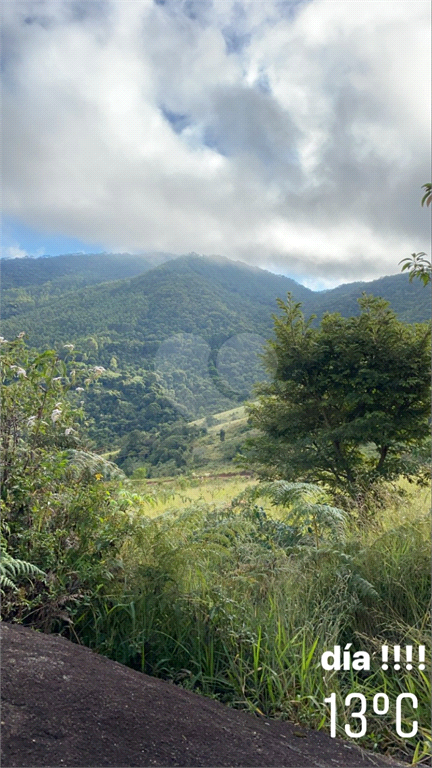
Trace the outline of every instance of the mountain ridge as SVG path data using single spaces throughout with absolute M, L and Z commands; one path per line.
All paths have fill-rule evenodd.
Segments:
M 21 311 L 2 321 L 2 334 L 10 340 L 24 331 L 30 346 L 40 349 L 55 346 L 63 356 L 62 346 L 67 343 L 75 344 L 75 358 L 78 366 L 103 366 L 106 370 L 95 385 L 83 395 L 92 437 L 99 448 L 115 445 L 117 440 L 132 430 L 148 431 L 179 418 L 196 418 L 232 408 L 252 392 L 252 385 L 264 376 L 258 353 L 273 331 L 273 315 L 278 314 L 277 298 L 285 299 L 289 290 L 306 315 L 317 314 L 316 324 L 325 311 L 338 311 L 346 316 L 359 313 L 358 299 L 364 289 L 389 300 L 401 319 L 414 322 L 427 320 L 430 315 L 430 293 L 420 284 L 411 283 L 405 274 L 382 278 L 370 283 L 349 284 L 322 292 L 314 292 L 289 278 L 224 258 L 211 258 L 192 254 L 166 261 L 136 276 L 81 286 L 58 295 L 35 298 L 19 288 L 12 288 L 25 300 Z M 40 303 L 26 308 L 24 303 L 29 298 Z
M 277 311 L 276 298 L 286 298 L 287 292 L 292 292 L 295 301 L 300 301 L 305 315 L 316 314 L 319 318 L 326 310 L 347 316 L 358 313 L 357 300 L 363 291 L 381 296 L 388 301 L 402 320 L 422 323 L 430 317 L 430 295 L 420 284 L 409 283 L 407 275 L 386 276 L 373 281 L 345 284 L 325 291 L 315 292 L 290 278 L 222 257 L 208 257 L 191 254 L 169 260 L 131 277 L 86 284 L 58 295 L 49 295 L 36 306 L 30 306 L 4 319 L 4 328 L 9 332 L 27 332 L 30 342 L 37 345 L 68 341 L 107 330 L 137 333 L 140 339 L 149 335 L 160 341 L 167 335 L 165 331 L 195 333 L 203 330 L 208 338 L 215 334 L 247 331 L 267 334 L 272 328 L 271 316 Z
M 175 254 L 151 251 L 138 254 L 120 253 L 89 253 L 63 254 L 56 256 L 43 256 L 35 258 L 13 259 L 1 259 L 1 265 L 3 289 L 43 284 L 65 276 L 76 275 L 81 276 L 89 281 L 105 281 L 106 275 L 100 280 L 99 273 L 102 266 L 108 274 L 108 279 L 120 279 L 124 277 L 132 277 L 148 269 L 153 268 L 167 260 L 177 258 Z

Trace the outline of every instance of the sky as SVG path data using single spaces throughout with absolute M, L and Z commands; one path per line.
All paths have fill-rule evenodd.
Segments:
M 3 257 L 101 251 L 218 254 L 287 275 L 314 289 L 400 272 L 399 261 L 414 252 L 430 250 L 430 216 L 420 204 L 422 189 L 431 176 L 430 3 L 424 0 L 75 0 L 4 1 L 3 6 Z

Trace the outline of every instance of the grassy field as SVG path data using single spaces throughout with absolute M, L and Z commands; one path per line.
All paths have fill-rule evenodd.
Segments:
M 240 472 L 234 460 L 241 449 L 244 439 L 256 432 L 248 426 L 248 419 L 245 406 L 238 407 L 190 422 L 190 426 L 206 429 L 204 434 L 195 439 L 192 452 L 188 459 L 187 465 L 178 470 L 177 475 L 182 474 L 199 476 Z M 170 467 L 161 465 L 156 468 L 148 465 L 145 470 L 150 477 L 169 477 Z M 119 449 L 103 453 L 102 458 L 111 461 L 115 461 L 121 449 Z M 134 479 L 141 479 L 142 475 L 139 466 L 133 476 Z
M 253 478 L 240 475 L 221 477 L 207 473 L 196 476 L 192 475 L 179 477 L 145 481 L 137 480 L 129 480 L 135 492 L 142 498 L 141 512 L 152 519 L 171 510 L 186 508 L 193 504 L 227 504 L 233 498 L 237 496 L 249 486 L 257 483 Z M 233 472 L 233 467 L 220 465 L 217 470 L 222 474 L 228 474 Z
M 236 471 L 235 458 L 240 451 L 245 438 L 251 436 L 255 432 L 249 427 L 246 409 L 243 405 L 230 410 L 216 414 L 209 419 L 201 419 L 192 423 L 199 427 L 206 427 L 207 433 L 196 441 L 193 451 L 193 460 L 207 471 L 212 473 Z
M 129 498 L 129 515 L 135 531 L 122 545 L 122 581 L 113 582 L 110 595 L 101 595 L 86 608 L 77 609 L 74 626 L 82 642 L 118 661 L 257 714 L 290 719 L 308 727 L 329 730 L 329 712 L 324 700 L 334 691 L 339 714 L 338 735 L 347 738 L 343 728 L 347 721 L 355 731 L 357 724 L 344 709 L 344 698 L 351 692 L 363 693 L 370 705 L 375 694 L 386 692 L 390 701 L 388 715 L 371 716 L 367 736 L 355 741 L 370 749 L 400 756 L 415 763 L 430 752 L 430 685 L 428 676 L 415 667 L 412 672 L 382 672 L 380 652 L 381 645 L 425 645 L 429 654 L 430 544 L 430 493 L 426 489 L 401 483 L 395 488 L 388 486 L 379 509 L 367 518 L 347 517 L 343 529 L 319 528 L 319 539 L 309 535 L 307 521 L 295 530 L 289 505 L 272 505 L 271 499 L 250 499 L 244 491 L 257 485 L 252 478 L 184 477 L 152 483 L 131 483 L 124 492 Z M 325 672 L 320 665 L 321 654 L 337 645 L 371 653 L 371 672 Z M 407 731 L 414 716 L 420 723 L 416 739 L 402 739 L 395 731 L 395 700 L 404 691 L 418 696 L 419 708 L 414 714 L 406 709 L 403 728 Z M 314 511 L 313 500 L 304 510 Z
M 306 484 L 261 484 L 255 477 L 242 474 L 233 458 L 248 429 L 246 411 L 240 407 L 207 419 L 206 432 L 196 441 L 199 463 L 174 477 L 128 479 L 120 485 L 92 485 L 95 501 L 85 497 L 85 516 L 76 507 L 76 535 L 82 542 L 82 552 L 76 544 L 60 550 L 65 566 L 57 571 L 59 583 L 77 572 L 90 585 L 84 600 L 69 605 L 70 622 L 62 632 L 119 662 L 263 717 L 286 718 L 309 728 L 329 730 L 328 697 L 334 692 L 338 711 L 337 735 L 346 739 L 345 724 L 358 729 L 345 702 L 348 693 L 362 693 L 368 705 L 367 735 L 354 741 L 362 746 L 416 764 L 431 753 L 430 681 L 426 670 L 382 669 L 381 646 L 413 646 L 415 659 L 421 644 L 430 659 L 430 489 L 402 481 L 381 486 L 379 495 L 364 506 L 347 503 L 343 509 L 334 508 L 331 496 Z M 352 650 L 370 653 L 371 669 L 327 671 L 320 664 L 321 655 L 339 644 L 343 650 L 348 643 Z M 405 703 L 402 724 L 405 733 L 418 720 L 418 734 L 408 739 L 396 733 L 396 702 L 401 693 L 416 694 L 419 705 L 415 712 Z M 52 520 L 44 507 L 34 538 L 45 548 Z M 384 715 L 373 714 L 372 703 L 377 693 L 388 695 L 389 709 Z M 61 524 L 50 532 L 56 547 Z M 34 560 L 40 567 L 47 568 L 44 560 Z M 65 506 L 69 517 L 73 505 Z

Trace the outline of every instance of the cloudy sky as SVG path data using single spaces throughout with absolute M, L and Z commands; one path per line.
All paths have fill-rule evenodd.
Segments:
M 161 251 L 223 255 L 286 274 L 314 288 L 399 272 L 398 261 L 414 251 L 429 251 L 430 231 L 428 212 L 420 207 L 421 185 L 430 180 L 430 0 L 84 0 L 4 1 L 3 6 L 3 205 L 4 209 L 3 256 L 17 256 L 100 250 L 123 252 Z

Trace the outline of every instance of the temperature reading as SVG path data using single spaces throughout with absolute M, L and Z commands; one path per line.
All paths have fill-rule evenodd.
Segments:
M 382 715 L 386 714 L 389 710 L 389 699 L 386 693 L 378 693 L 374 696 L 373 703 L 373 711 L 378 715 Z M 380 707 L 380 702 L 383 701 L 382 707 Z
M 344 727 L 346 734 L 351 738 L 361 738 L 367 734 L 367 719 L 368 703 L 364 694 L 358 693 L 349 693 L 344 701 L 348 719 L 354 718 L 357 729 L 353 730 L 350 724 L 346 723 Z M 403 731 L 402 722 L 407 720 L 408 714 L 403 712 L 403 702 L 409 702 L 414 710 L 418 708 L 418 699 L 414 694 L 402 693 L 397 696 L 395 706 L 395 723 L 397 735 L 402 738 L 411 738 L 417 735 L 418 727 L 418 721 L 414 720 L 410 731 Z M 375 715 L 386 715 L 390 709 L 390 703 L 388 695 L 384 693 L 377 693 L 373 699 L 371 709 Z M 333 739 L 336 735 L 337 719 L 337 708 L 336 693 L 332 692 L 323 702 L 330 705 L 330 734 Z

